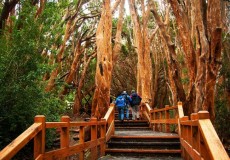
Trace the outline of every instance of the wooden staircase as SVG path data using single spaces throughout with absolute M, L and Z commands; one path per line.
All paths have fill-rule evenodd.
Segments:
M 181 154 L 179 137 L 177 134 L 157 132 L 152 131 L 147 121 L 145 120 L 126 120 L 122 123 L 121 121 L 117 120 L 115 120 L 115 133 L 107 143 L 106 154 L 107 155 L 116 156 L 120 156 L 124 157 L 128 156 L 141 157 L 177 157 L 179 158 Z
M 89 157 L 93 160 L 99 159 L 102 160 L 138 160 L 136 159 L 147 160 L 153 159 L 160 160 L 182 160 L 181 156 L 185 159 L 224 160 L 229 160 L 229 157 L 218 136 L 209 118 L 209 113 L 206 111 L 201 111 L 191 114 L 190 117 L 184 115 L 181 101 L 177 106 L 167 107 L 159 109 L 153 109 L 146 103 L 141 104 L 141 116 L 148 121 L 140 120 L 139 121 L 125 120 L 122 124 L 119 120 L 114 120 L 115 115 L 115 106 L 111 104 L 106 114 L 100 121 L 93 117 L 88 122 L 84 121 L 70 121 L 69 116 L 62 116 L 60 122 L 46 122 L 46 117 L 42 115 L 37 115 L 34 119 L 34 123 L 13 141 L 3 149 L 0 152 L 0 160 L 7 160 L 11 159 L 32 140 L 34 144 L 34 159 L 38 160 L 47 159 L 63 159 L 75 157 L 77 155 L 79 160 L 83 160 Z M 47 129 L 56 129 L 60 130 L 60 145 L 58 149 L 46 150 L 45 145 L 46 141 L 45 136 Z M 79 133 L 77 143 L 69 144 L 72 130 L 76 130 L 77 127 L 79 130 L 73 132 Z M 180 136 L 180 144 L 178 134 L 173 133 L 176 124 L 178 127 L 178 132 Z M 86 133 L 91 133 L 88 137 Z M 116 157 L 111 155 L 118 155 Z

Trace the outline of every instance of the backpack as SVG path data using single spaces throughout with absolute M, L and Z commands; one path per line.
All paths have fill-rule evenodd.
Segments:
M 118 107 L 122 107 L 126 106 L 126 101 L 125 96 L 118 96 L 116 99 L 116 106 Z
M 137 94 L 133 94 L 132 97 L 132 105 L 139 105 L 141 101 L 141 99 Z

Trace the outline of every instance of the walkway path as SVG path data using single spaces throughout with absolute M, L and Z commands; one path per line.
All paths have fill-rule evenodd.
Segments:
M 141 129 L 137 130 L 127 129 L 128 128 L 130 127 L 125 127 L 126 129 L 122 128 L 118 129 L 118 127 L 115 127 L 115 135 L 113 136 L 123 136 L 121 137 L 132 136 L 130 137 L 135 136 L 145 137 L 162 136 L 178 136 L 178 134 L 174 133 L 168 133 L 158 132 L 150 130 Z M 105 156 L 100 158 L 99 160 L 182 160 L 182 158 L 178 157 L 164 156 L 160 156 L 160 155 L 152 157 L 144 156 L 115 156 L 107 155 Z M 120 123 L 116 120 L 116 123 Z M 126 123 L 128 123 L 127 121 Z M 125 124 L 123 125 L 125 126 Z

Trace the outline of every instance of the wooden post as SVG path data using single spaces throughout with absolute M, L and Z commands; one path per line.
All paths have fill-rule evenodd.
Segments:
M 169 107 L 170 109 L 169 105 L 166 105 L 165 108 L 166 109 L 165 112 L 165 118 L 167 121 L 165 124 L 165 132 L 169 133 L 170 131 L 170 127 L 169 123 L 167 123 L 170 118 L 169 111 Z
M 193 150 L 194 148 L 199 154 L 200 152 L 200 142 L 199 144 L 200 140 L 200 134 L 198 128 L 198 126 L 193 125 L 192 128 L 192 141 L 191 145 L 193 146 Z M 196 113 L 192 113 L 191 115 L 191 119 L 192 123 L 196 123 L 194 122 L 198 120 L 198 114 Z
M 182 106 L 182 102 L 178 102 L 178 106 L 179 118 L 185 117 L 184 116 L 183 107 Z
M 153 109 L 153 120 L 156 120 L 157 118 L 156 111 L 155 113 Z M 156 123 L 153 123 L 153 130 L 156 131 L 157 131 L 157 127 Z
M 100 128 L 101 129 L 100 132 L 101 135 L 100 136 L 101 138 L 105 138 L 104 139 L 101 145 L 100 146 L 100 156 L 104 156 L 105 154 L 105 149 L 106 145 L 105 147 L 106 139 L 105 141 L 106 133 L 106 120 L 104 119 L 100 119 L 102 120 L 100 121 L 105 123 L 101 125 Z
M 180 127 L 180 137 L 182 140 L 186 140 L 186 132 L 185 127 L 186 126 L 182 125 Z M 181 149 L 182 153 L 181 154 L 183 159 L 185 159 L 187 154 L 185 149 L 183 146 Z M 180 122 L 185 121 L 189 120 L 188 119 L 188 118 L 189 117 L 185 116 L 181 118 L 179 118 Z
M 62 116 L 61 118 L 61 122 L 65 122 L 67 123 L 67 127 L 63 127 L 61 128 L 60 143 L 60 147 L 62 148 L 69 147 L 69 136 L 70 138 L 69 133 L 70 124 L 69 126 L 70 118 L 67 116 Z
M 91 128 L 91 141 L 97 140 L 97 125 L 92 125 Z M 96 160 L 98 158 L 97 155 L 97 146 L 96 146 L 92 148 L 91 149 L 91 160 Z M 97 118 L 91 118 L 91 122 L 97 122 Z
M 199 110 L 198 115 L 199 120 L 204 119 L 210 119 L 209 112 L 207 111 L 200 111 Z
M 181 129 L 180 126 L 181 128 L 180 122 L 180 118 L 184 117 L 184 114 L 182 106 L 182 102 L 178 102 L 178 132 L 180 136 L 181 134 Z
M 46 119 L 45 121 L 45 116 L 43 115 L 37 115 L 39 116 L 35 116 L 34 121 L 34 123 L 40 123 L 42 124 L 42 128 L 40 132 L 34 137 L 34 159 L 36 159 L 40 154 L 44 154 L 45 152 L 45 130 L 46 128 L 45 123 Z
M 162 127 L 163 123 L 159 123 L 159 129 L 161 133 L 162 131 Z M 159 119 L 162 120 L 162 111 L 160 111 L 159 114 Z
M 79 135 L 79 144 L 84 144 L 85 135 L 84 126 L 80 126 Z M 80 160 L 84 160 L 84 151 L 81 151 L 79 154 L 79 158 Z

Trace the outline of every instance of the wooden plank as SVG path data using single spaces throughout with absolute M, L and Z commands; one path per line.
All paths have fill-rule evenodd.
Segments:
M 32 139 L 36 136 L 36 134 L 40 132 L 42 128 L 42 123 L 35 123 L 32 125 L 25 131 L 14 140 L 8 145 L 0 152 L 0 159 L 3 160 L 8 160 L 10 159 L 20 150 Z
M 158 119 L 156 120 L 151 120 L 150 123 L 155 123 L 159 124 L 163 123 L 170 124 L 177 124 L 177 119 Z
M 208 147 L 208 151 L 211 156 L 212 159 L 217 160 L 229 160 L 229 157 L 222 144 L 210 120 L 211 119 L 201 119 L 203 120 L 199 120 L 199 125 L 200 131 L 202 135 L 206 145 Z
M 201 160 L 202 158 L 200 154 L 194 149 L 193 149 L 191 145 L 187 143 L 184 139 L 181 139 L 181 144 L 185 149 L 188 154 L 189 155 L 190 155 L 192 159 L 197 160 Z
M 104 138 L 105 139 L 106 135 L 106 125 L 101 125 L 100 128 L 100 138 Z M 105 141 L 104 139 L 104 143 L 101 143 L 100 146 L 100 155 L 101 157 L 105 155 L 105 151 L 106 145 L 105 146 Z M 106 120 L 105 119 L 101 119 L 101 120 L 106 122 Z
M 70 138 L 69 129 L 70 128 L 69 125 L 70 120 L 69 116 L 62 116 L 61 119 L 62 122 L 66 122 L 67 123 L 67 127 L 63 127 L 61 128 L 60 143 L 60 147 L 63 148 L 68 147 L 69 145 Z
M 97 140 L 97 125 L 92 125 L 91 128 L 91 141 Z M 96 145 L 92 147 L 91 150 L 91 154 L 90 155 L 92 160 L 96 160 L 97 158 L 97 145 Z M 97 122 L 97 118 L 91 118 L 91 122 Z
M 74 127 L 85 126 L 98 125 L 98 122 L 96 121 L 88 121 L 90 122 L 82 121 L 78 121 L 76 122 L 70 122 L 70 127 Z
M 114 122 L 113 120 L 107 131 L 106 136 L 106 142 L 109 140 L 113 133 L 114 127 L 115 129 Z
M 185 117 L 184 116 L 183 107 L 182 106 L 182 102 L 178 102 L 178 108 L 179 118 Z
M 96 146 L 102 144 L 100 143 L 105 143 L 105 138 L 101 138 L 96 140 L 86 142 L 82 144 L 76 144 L 76 145 L 64 148 L 51 151 L 47 152 L 43 155 L 43 159 L 46 160 L 50 160 L 62 158 L 70 156 L 74 154 L 77 154 L 84 151 L 85 150 L 90 149 Z M 98 158 L 97 156 L 96 158 Z
M 36 136 L 34 138 L 34 157 L 35 159 L 38 155 L 46 153 L 45 152 L 45 143 L 46 129 L 45 122 L 46 120 L 44 115 L 37 115 L 39 116 L 35 116 L 34 121 L 35 123 L 39 123 L 43 124 L 40 126 L 42 127 L 40 132 L 38 132 Z
M 198 120 L 193 121 L 189 120 L 190 121 L 181 121 L 180 123 L 181 125 L 190 126 L 198 126 Z
M 104 117 L 105 120 L 108 121 L 109 117 L 112 115 L 113 111 L 115 108 L 115 106 L 110 106 L 105 116 Z
M 173 106 L 171 107 L 158 109 L 154 109 L 153 112 L 161 112 L 167 110 L 173 110 L 179 108 L 177 106 Z
M 143 136 L 139 135 L 135 136 L 126 136 L 114 135 L 112 136 L 111 137 L 111 138 L 126 139 L 160 139 L 161 138 L 168 139 L 181 138 L 177 135 L 176 135 L 170 136 L 172 135 L 166 136 L 168 135 L 162 136 L 149 136 L 145 135 Z
M 181 150 L 180 149 L 176 150 L 170 150 L 172 149 L 168 150 L 164 150 L 154 149 L 155 150 L 149 149 L 106 149 L 106 152 L 110 152 L 117 153 L 115 152 L 122 153 L 181 153 Z
M 143 113 L 149 122 L 150 122 L 150 118 L 148 113 L 145 111 Z
M 169 105 L 166 105 L 165 108 L 166 108 L 165 113 L 165 119 L 170 119 L 170 116 L 168 108 L 169 108 Z M 170 125 L 167 123 L 165 123 L 165 132 L 170 132 Z
M 84 144 L 85 135 L 84 126 L 80 126 L 79 138 L 79 142 L 80 144 Z M 84 159 L 84 151 L 85 150 L 79 152 L 79 159 L 82 160 Z
M 56 128 L 67 127 L 68 125 L 68 123 L 64 122 L 46 122 L 46 126 L 47 130 L 49 128 Z
M 148 103 L 145 103 L 146 108 L 149 113 L 150 113 L 152 109 Z

